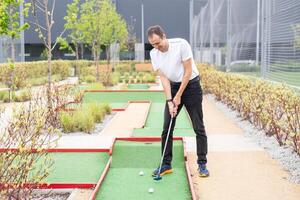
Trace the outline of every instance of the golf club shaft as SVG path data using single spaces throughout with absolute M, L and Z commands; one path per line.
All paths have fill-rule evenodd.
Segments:
M 158 176 L 160 176 L 161 169 L 163 160 L 164 158 L 165 152 L 167 145 L 169 137 L 170 132 L 173 119 L 173 117 L 171 117 L 171 118 L 168 130 L 167 137 L 166 138 L 164 147 L 163 152 L 161 159 L 160 165 L 158 173 Z

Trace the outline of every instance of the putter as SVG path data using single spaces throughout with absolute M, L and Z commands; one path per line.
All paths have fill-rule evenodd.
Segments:
M 162 177 L 160 175 L 162 164 L 166 148 L 168 141 L 169 136 L 172 123 L 173 119 L 173 117 L 171 117 L 171 118 L 168 130 L 167 136 L 164 147 L 163 152 L 161 159 L 159 170 L 157 176 L 153 178 L 153 179 L 157 181 L 162 179 Z

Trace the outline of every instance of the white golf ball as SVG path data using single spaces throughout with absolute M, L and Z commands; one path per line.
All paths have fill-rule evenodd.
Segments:
M 149 188 L 148 191 L 149 193 L 153 193 L 154 191 L 154 189 L 153 188 Z
M 144 174 L 143 170 L 142 172 L 141 170 L 139 173 L 140 176 L 143 176 Z

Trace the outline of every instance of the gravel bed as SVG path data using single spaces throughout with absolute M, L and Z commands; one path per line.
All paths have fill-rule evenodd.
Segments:
M 36 192 L 35 190 L 31 199 L 34 200 L 68 200 L 69 196 L 70 196 L 70 192 L 56 192 L 54 191 L 46 192 L 42 190 L 36 190 Z M 46 191 L 48 191 L 47 189 Z
M 300 156 L 295 153 L 290 147 L 286 146 L 280 146 L 274 137 L 270 137 L 266 135 L 264 131 L 258 129 L 254 126 L 248 121 L 244 120 L 240 117 L 238 112 L 233 110 L 228 107 L 223 103 L 219 101 L 217 101 L 213 95 L 206 95 L 210 101 L 214 102 L 219 109 L 225 113 L 225 115 L 235 122 L 244 132 L 246 137 L 248 137 L 255 141 L 258 145 L 265 149 L 273 159 L 277 160 L 283 167 L 286 170 L 291 174 L 288 178 L 289 182 L 300 184 Z

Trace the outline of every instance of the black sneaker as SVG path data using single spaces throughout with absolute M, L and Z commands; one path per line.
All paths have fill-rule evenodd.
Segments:
M 160 176 L 164 176 L 162 175 L 173 173 L 173 170 L 171 166 L 169 165 L 162 165 L 160 172 Z M 158 175 L 159 171 L 159 167 L 157 168 L 153 171 L 153 172 L 152 176 L 154 177 Z

